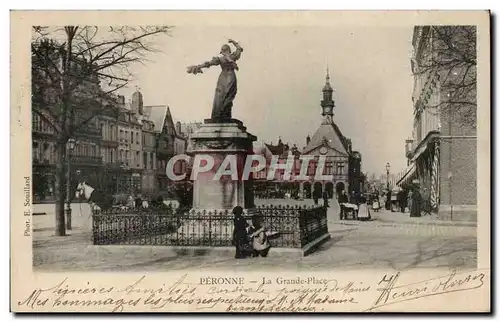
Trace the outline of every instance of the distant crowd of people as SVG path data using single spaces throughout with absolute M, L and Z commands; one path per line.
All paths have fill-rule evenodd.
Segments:
M 400 188 L 396 190 L 390 190 L 385 193 L 385 210 L 396 211 L 403 213 L 409 212 L 411 217 L 420 217 L 424 204 L 424 199 L 421 190 L 419 186 L 413 185 L 415 186 L 407 186 Z M 380 195 L 378 191 L 375 191 L 372 195 L 372 199 L 375 200 L 380 201 Z
M 137 209 L 153 207 L 158 207 L 162 205 L 164 200 L 161 195 L 154 197 L 144 197 L 140 194 L 118 194 L 114 196 L 114 205 L 117 206 L 126 207 L 132 209 Z
M 164 203 L 165 199 L 171 199 L 176 201 L 175 206 L 183 208 L 184 207 L 191 207 L 193 202 L 192 189 L 191 187 L 187 188 L 180 187 L 171 193 L 170 191 L 171 198 L 165 198 L 164 195 L 159 194 L 155 195 L 144 195 L 140 193 L 130 194 L 117 194 L 113 196 L 115 206 L 126 207 L 130 209 L 144 209 L 151 208 L 164 207 L 167 205 Z
M 299 199 L 300 197 L 299 190 L 297 189 L 284 189 L 279 188 L 275 189 L 271 189 L 259 190 L 254 191 L 254 195 L 256 198 L 263 199 Z

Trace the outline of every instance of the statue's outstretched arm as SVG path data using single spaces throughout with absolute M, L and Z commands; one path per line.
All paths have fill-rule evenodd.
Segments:
M 239 44 L 239 43 L 231 39 L 229 39 L 228 42 L 232 44 L 236 47 L 236 49 L 231 55 L 231 56 L 233 60 L 238 60 L 241 56 L 242 51 L 243 53 L 243 49 Z
M 220 60 L 216 57 L 215 57 L 211 60 L 206 62 L 199 65 L 190 66 L 187 68 L 187 72 L 190 73 L 194 74 L 203 73 L 202 68 L 208 68 L 212 66 L 215 66 L 220 64 Z

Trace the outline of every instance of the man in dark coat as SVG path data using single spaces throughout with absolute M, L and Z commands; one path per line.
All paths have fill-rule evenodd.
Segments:
M 324 208 L 325 207 L 329 208 L 327 207 L 329 207 L 328 198 L 329 200 L 329 195 L 327 191 L 325 190 L 323 193 Z
M 385 206 L 386 210 L 391 210 L 391 191 L 389 190 L 386 195 L 386 202 Z
M 407 199 L 406 189 L 404 189 L 400 191 L 398 195 L 398 200 L 401 212 L 401 213 L 405 213 L 405 211 Z
M 318 190 L 315 189 L 313 192 L 313 196 L 314 204 L 317 205 L 318 205 L 318 201 L 319 197 L 318 194 Z
M 350 203 L 354 204 L 359 205 L 359 199 L 357 193 L 354 191 L 352 191 L 350 201 Z

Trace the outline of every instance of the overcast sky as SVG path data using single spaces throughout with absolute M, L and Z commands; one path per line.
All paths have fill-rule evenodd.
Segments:
M 412 27 L 265 27 L 233 27 L 208 26 L 192 27 L 175 26 L 171 36 L 158 39 L 158 47 L 163 52 L 147 56 L 151 61 L 133 68 L 136 79 L 127 90 L 121 92 L 129 99 L 136 85 L 140 87 L 146 105 L 169 105 L 175 122 L 201 121 L 210 116 L 214 91 L 220 71 L 220 67 L 212 67 L 200 75 L 186 74 L 186 67 L 206 61 L 219 53 L 221 45 L 231 38 L 239 42 L 244 51 L 238 63 L 240 70 L 237 74 L 238 90 L 233 109 L 233 117 L 242 120 L 250 132 L 258 137 L 259 141 L 276 143 L 279 136 L 291 145 L 295 142 L 299 148 L 305 147 L 305 138 L 308 134 L 312 136 L 321 122 L 321 90 L 325 82 L 326 67 L 328 63 L 336 103 L 334 119 L 346 136 L 352 138 L 353 148 L 363 155 L 363 172 L 382 174 L 385 170 L 386 161 L 391 163 L 391 173 L 405 169 L 404 140 L 412 134 L 412 81 L 410 65 Z

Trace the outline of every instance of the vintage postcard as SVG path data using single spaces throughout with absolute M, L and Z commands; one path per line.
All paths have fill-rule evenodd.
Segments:
M 22 312 L 490 312 L 490 15 L 488 11 L 251 11 L 11 11 L 11 193 L 11 311 Z

